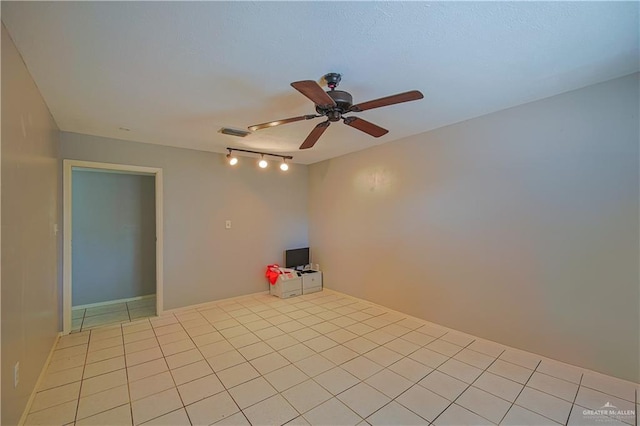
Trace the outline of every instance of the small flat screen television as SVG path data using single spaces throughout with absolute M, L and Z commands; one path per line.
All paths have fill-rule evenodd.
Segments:
M 309 246 L 305 248 L 291 249 L 285 251 L 285 268 L 301 269 L 305 266 L 310 264 L 310 251 Z

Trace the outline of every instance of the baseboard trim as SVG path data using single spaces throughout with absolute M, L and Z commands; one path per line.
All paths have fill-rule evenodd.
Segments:
M 170 309 L 162 311 L 162 315 L 167 314 L 172 314 L 186 311 L 196 309 L 200 309 L 209 306 L 214 306 L 218 304 L 223 303 L 250 296 L 255 296 L 263 294 L 269 294 L 269 290 L 265 290 L 267 291 L 263 291 L 236 296 L 228 298 L 215 300 L 198 304 L 190 305 L 183 307 Z
M 85 309 L 103 306 L 120 303 L 130 302 L 133 301 L 156 297 L 156 294 L 151 294 L 147 295 L 139 296 L 134 297 L 121 299 L 95 303 L 75 306 L 72 306 L 72 310 L 79 309 Z
M 54 352 L 58 342 L 60 338 L 63 334 L 61 332 L 57 333 L 57 334 L 48 356 L 43 366 L 33 389 L 31 393 L 21 417 L 18 423 L 18 426 L 23 426 L 25 423 L 38 390 L 45 376 L 48 367 L 51 361 Z

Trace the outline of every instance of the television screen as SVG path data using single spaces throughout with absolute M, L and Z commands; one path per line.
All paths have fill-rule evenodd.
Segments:
M 300 268 L 310 264 L 310 253 L 309 246 L 305 248 L 301 248 L 288 250 L 285 251 L 285 268 Z

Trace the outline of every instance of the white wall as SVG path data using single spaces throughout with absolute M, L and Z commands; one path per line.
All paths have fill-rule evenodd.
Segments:
M 267 170 L 257 169 L 255 158 L 242 158 L 236 167 L 227 166 L 224 155 L 212 153 L 61 132 L 62 158 L 163 168 L 164 196 L 164 309 L 171 309 L 251 293 L 269 290 L 264 275 L 264 267 L 271 263 L 281 263 L 284 249 L 308 245 L 307 182 L 308 166 L 293 164 L 286 174 L 273 164 Z M 233 221 L 231 230 L 224 229 L 226 219 Z
M 73 200 L 72 224 L 73 230 L 72 301 L 73 306 L 83 305 L 155 294 L 156 290 L 156 250 L 155 187 L 154 176 L 147 176 L 130 174 L 74 170 L 72 174 Z
M 0 423 L 4 425 L 17 424 L 44 364 L 58 332 L 58 238 L 54 233 L 54 224 L 59 223 L 59 192 L 58 128 L 3 24 L 1 36 L 2 46 L 2 136 L 2 192 L 1 196 L 2 258 L 2 302 L 1 317 L 2 339 L 2 411 Z M 20 361 L 20 383 L 16 389 L 13 385 L 13 366 Z
M 359 297 L 475 335 L 633 381 L 639 381 L 640 295 L 638 274 L 639 254 L 639 193 L 638 74 L 636 74 L 513 108 L 310 166 L 310 237 L 315 261 L 322 265 L 326 286 Z

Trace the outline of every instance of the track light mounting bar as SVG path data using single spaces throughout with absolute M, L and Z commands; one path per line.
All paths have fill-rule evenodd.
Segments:
M 227 147 L 226 149 L 231 153 L 234 151 L 249 153 L 261 155 L 271 156 L 289 160 L 293 159 L 293 156 L 287 155 L 283 155 L 275 154 L 264 152 L 249 150 L 244 149 L 234 148 Z

